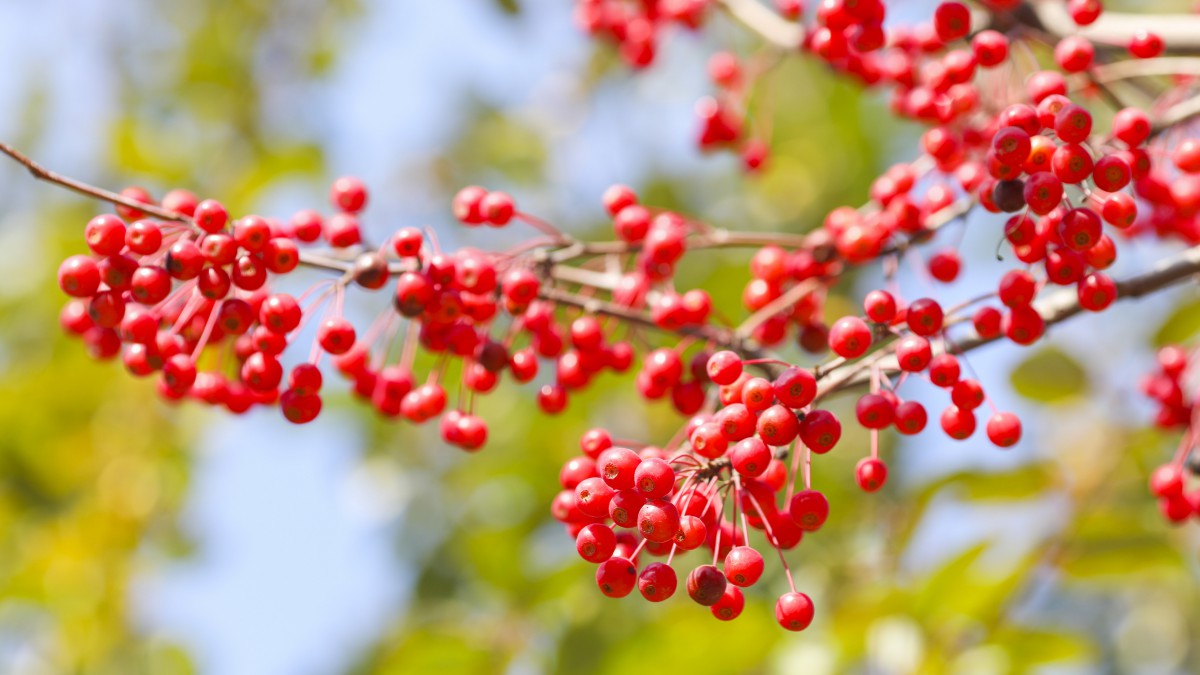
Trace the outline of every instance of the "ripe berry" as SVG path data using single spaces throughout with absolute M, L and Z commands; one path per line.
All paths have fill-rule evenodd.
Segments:
M 954 384 L 951 389 L 951 398 L 955 406 L 967 410 L 973 410 L 981 405 L 984 400 L 984 391 L 980 383 L 973 379 L 963 379 Z
M 862 426 L 869 429 L 884 429 L 893 422 L 895 410 L 892 403 L 887 397 L 877 394 L 867 394 L 859 398 L 856 407 L 856 417 Z
M 793 591 L 782 595 L 777 602 L 775 609 L 776 621 L 784 628 L 791 631 L 802 631 L 810 625 L 814 616 L 814 607 L 812 601 L 806 594 Z
M 677 577 L 673 568 L 664 563 L 656 562 L 650 564 L 639 574 L 637 582 L 639 591 L 646 600 L 653 602 L 660 602 L 673 596 L 677 588 Z
M 635 566 L 629 559 L 622 557 L 613 557 L 601 563 L 597 570 L 596 581 L 602 593 L 608 597 L 619 598 L 624 597 L 631 592 L 637 580 L 637 570 Z
M 103 214 L 95 217 L 88 223 L 85 229 L 85 238 L 88 246 L 96 255 L 107 256 L 120 254 L 126 243 L 126 226 L 123 220 L 114 215 L 108 214 Z
M 682 515 L 680 521 L 680 528 L 673 540 L 680 549 L 686 551 L 698 548 L 707 539 L 707 529 L 702 519 L 694 515 Z
M 354 177 L 341 177 L 333 182 L 330 192 L 330 200 L 334 207 L 345 213 L 357 213 L 363 209 L 367 201 L 367 190 L 362 181 Z
M 1062 69 L 1069 73 L 1081 72 L 1090 66 L 1094 58 L 1094 49 L 1092 45 L 1087 39 L 1077 35 L 1070 35 L 1061 39 L 1055 47 L 1054 52 L 1055 60 Z
M 579 510 L 589 517 L 596 518 L 603 518 L 607 516 L 609 503 L 615 491 L 599 477 L 592 477 L 581 481 L 575 488 L 576 499 Z
M 932 351 L 928 340 L 918 335 L 907 335 L 898 342 L 896 349 L 896 356 L 899 367 L 905 372 L 919 372 L 924 370 L 929 364 L 932 357 Z
M 638 454 L 630 449 L 622 447 L 612 447 L 600 453 L 597 463 L 597 469 L 604 482 L 615 490 L 635 489 L 635 472 L 642 460 Z
M 792 518 L 805 531 L 818 531 L 826 520 L 829 512 L 829 504 L 827 498 L 819 491 L 808 489 L 795 493 L 789 503 L 788 510 Z
M 1151 475 L 1150 482 L 1150 492 L 1156 496 L 1164 498 L 1177 497 L 1183 495 L 1183 474 L 1181 468 L 1173 464 L 1165 464 L 1156 468 Z
M 761 413 L 756 424 L 755 431 L 766 445 L 777 447 L 789 445 L 795 439 L 799 432 L 799 422 L 792 410 L 782 405 L 774 405 Z
M 733 468 L 741 474 L 752 478 L 760 476 L 766 469 L 772 457 L 769 449 L 765 443 L 757 437 L 750 437 L 737 443 L 730 453 L 730 458 Z
M 1068 0 L 1067 5 L 1067 10 L 1073 21 L 1079 26 L 1091 25 L 1100 15 L 1102 11 L 1102 5 L 1101 0 Z
M 829 334 L 828 342 L 830 349 L 840 356 L 849 359 L 857 358 L 866 352 L 871 343 L 871 329 L 862 319 L 852 316 L 840 318 L 831 328 Z
M 657 543 L 669 542 L 679 530 L 680 517 L 676 506 L 669 501 L 661 499 L 651 499 L 646 502 L 638 512 L 637 521 L 638 530 L 647 540 Z
M 1151 132 L 1150 120 L 1145 112 L 1137 108 L 1125 108 L 1114 115 L 1112 126 L 1113 135 L 1124 143 L 1130 148 L 1136 148 L 1147 140 Z
M 928 262 L 929 273 L 933 278 L 944 283 L 949 283 L 957 279 L 961 266 L 961 260 L 957 252 L 953 249 L 944 249 L 931 256 Z M 1026 188 L 1028 192 L 1028 183 Z
M 646 498 L 639 492 L 635 490 L 620 490 L 615 493 L 609 502 L 608 511 L 609 516 L 617 526 L 625 528 L 635 528 L 638 524 L 638 516 L 641 509 L 646 504 Z
M 777 377 L 774 383 L 774 392 L 776 400 L 781 404 L 790 408 L 797 409 L 805 407 L 814 399 L 817 392 L 817 386 L 815 376 L 808 370 L 796 367 L 790 367 Z
M 125 231 L 126 244 L 131 253 L 141 255 L 151 255 L 158 252 L 162 245 L 162 232 L 158 225 L 150 221 L 142 220 L 130 224 Z
M 86 298 L 95 294 L 101 282 L 101 274 L 96 262 L 87 256 L 76 255 L 68 258 L 60 265 L 58 272 L 58 280 L 60 288 L 68 295 L 75 297 Z
M 1031 147 L 1030 134 L 1021 128 L 1014 126 L 1006 126 L 998 130 L 992 140 L 992 151 L 996 160 L 1005 165 L 1012 167 L 1020 166 L 1026 160 L 1029 155 Z
M 495 227 L 501 227 L 508 224 L 514 216 L 515 210 L 514 202 L 511 196 L 503 192 L 495 191 L 487 194 L 480 203 L 479 208 L 487 223 Z
M 638 199 L 635 192 L 630 188 L 626 186 L 618 184 L 614 184 L 607 189 L 604 193 L 602 199 L 605 208 L 610 215 L 614 216 L 628 206 L 636 204 Z
M 1165 48 L 1164 40 L 1156 34 L 1143 30 L 1138 30 L 1131 39 L 1128 48 L 1130 53 L 1137 58 L 1153 58 L 1162 54 Z
M 1020 440 L 1021 432 L 1021 422 L 1014 414 L 1006 412 L 997 412 L 990 417 L 986 425 L 986 432 L 990 441 L 999 447 L 1005 448 L 1010 447 Z
M 974 433 L 976 426 L 976 419 L 973 409 L 965 409 L 952 405 L 943 410 L 940 420 L 941 426 L 948 436 L 957 440 L 964 440 Z
M 877 323 L 890 323 L 896 314 L 897 307 L 895 299 L 890 293 L 880 290 L 873 290 L 867 294 L 864 300 L 864 312 L 868 318 Z
M 988 29 L 976 34 L 972 41 L 972 47 L 973 53 L 979 66 L 986 68 L 998 66 L 1007 59 L 1009 43 L 1004 35 L 996 31 Z
M 591 523 L 582 528 L 576 538 L 576 550 L 584 560 L 594 563 L 601 563 L 611 558 L 616 546 L 616 536 L 612 529 L 600 523 Z
M 883 462 L 877 459 L 869 458 L 864 458 L 857 463 L 856 468 L 856 480 L 860 488 L 866 492 L 874 492 L 880 489 L 886 481 L 887 477 L 887 467 Z
M 634 480 L 637 490 L 648 499 L 655 499 L 667 496 L 673 491 L 675 480 L 675 473 L 667 462 L 661 459 L 652 458 L 642 460 L 636 467 L 634 474 Z
M 207 233 L 214 233 L 221 232 L 228 223 L 228 213 L 223 205 L 215 200 L 207 199 L 197 204 L 193 218 L 195 224 Z
M 921 298 L 912 302 L 907 309 L 906 318 L 907 324 L 912 332 L 924 337 L 928 337 L 937 333 L 942 329 L 944 315 L 941 306 L 935 301 L 929 298 Z
M 970 10 L 963 4 L 954 0 L 940 3 L 934 13 L 934 26 L 938 39 L 945 43 L 967 36 L 970 31 Z
M 701 565 L 692 570 L 687 577 L 687 588 L 689 596 L 697 603 L 706 606 L 715 605 L 723 596 L 727 583 L 726 577 L 713 565 Z
M 895 407 L 894 423 L 898 431 L 905 435 L 913 435 L 923 431 L 927 423 L 927 414 L 923 405 L 916 401 L 905 401 Z
M 1055 132 L 1059 139 L 1067 143 L 1080 143 L 1086 141 L 1091 132 L 1092 126 L 1092 116 L 1083 108 L 1076 105 L 1067 105 L 1055 117 Z
M 737 618 L 742 613 L 745 603 L 744 595 L 738 587 L 733 585 L 728 585 L 725 590 L 721 599 L 711 607 L 711 611 L 714 617 L 723 621 L 730 621 Z
M 1179 142 L 1171 153 L 1171 159 L 1174 165 L 1182 171 L 1186 173 L 1196 173 L 1200 172 L 1200 140 L 1189 138 Z
M 1098 312 L 1107 308 L 1117 298 L 1117 288 L 1115 282 L 1108 276 L 1100 272 L 1096 272 L 1086 276 L 1077 287 L 1080 306 L 1089 311 Z
M 813 410 L 806 415 L 800 425 L 800 436 L 805 444 L 814 452 L 821 454 L 826 453 L 834 447 L 840 438 L 841 432 L 841 425 L 837 418 L 831 413 L 825 410 Z
M 762 556 L 756 549 L 746 546 L 734 546 L 724 558 L 724 573 L 729 583 L 739 587 L 748 587 L 756 583 L 761 577 L 764 570 L 764 561 Z

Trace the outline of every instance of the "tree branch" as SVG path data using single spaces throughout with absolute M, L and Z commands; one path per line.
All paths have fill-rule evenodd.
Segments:
M 805 38 L 805 30 L 803 25 L 786 20 L 756 0 L 719 0 L 719 5 L 733 17 L 776 47 L 783 50 L 792 51 L 800 48 Z
M 1200 245 L 1160 260 L 1150 271 L 1117 281 L 1117 301 L 1145 296 L 1170 287 L 1200 272 Z M 877 367 L 883 372 L 891 374 L 901 372 L 895 355 L 891 349 L 881 349 L 862 359 L 847 365 L 859 365 L 830 371 L 830 377 L 818 386 L 817 400 L 840 391 L 867 384 L 871 365 Z M 1065 288 L 1035 302 L 1033 306 L 1042 317 L 1047 327 L 1060 323 L 1082 312 L 1075 288 Z M 965 353 L 995 341 L 1001 338 L 981 338 L 972 331 L 971 337 L 950 345 L 952 353 Z M 938 348 L 934 353 L 942 353 Z
M 1094 23 L 1088 26 L 1077 26 L 1066 11 L 1066 3 L 1061 0 L 1033 0 L 1031 7 L 1042 28 L 1059 37 L 1070 35 L 1080 35 L 1092 41 L 1125 47 L 1139 31 L 1148 31 L 1161 37 L 1169 51 L 1184 51 L 1200 49 L 1200 15 L 1190 14 L 1136 14 L 1104 11 Z

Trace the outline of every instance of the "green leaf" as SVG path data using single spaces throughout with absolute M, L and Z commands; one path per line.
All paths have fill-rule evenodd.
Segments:
M 1178 568 L 1181 564 L 1181 558 L 1178 552 L 1154 536 L 1115 537 L 1111 536 L 1106 540 L 1081 542 L 1073 546 L 1069 556 L 1064 559 L 1061 565 L 1064 572 L 1072 578 L 1094 580 L 1099 577 L 1109 577 L 1116 583 L 1126 584 L 1139 575 L 1156 574 L 1171 568 Z
M 516 0 L 495 0 L 495 4 L 505 13 L 509 15 L 515 15 L 519 14 L 521 8 L 519 2 Z
M 1021 395 L 1032 400 L 1047 403 L 1054 403 L 1063 401 L 1085 393 L 1089 386 L 1087 373 L 1072 356 L 1055 347 L 1046 347 L 1031 355 L 1015 368 L 1011 375 L 1011 382 L 1015 390 Z
M 1183 342 L 1200 333 L 1200 300 L 1190 300 L 1179 305 L 1166 319 L 1155 334 L 1153 340 L 1154 346 L 1161 347 L 1170 344 Z
M 996 642 L 1005 646 L 1009 652 L 1016 672 L 1025 672 L 1031 667 L 1049 663 L 1079 661 L 1093 657 L 1093 648 L 1083 637 L 1069 633 L 1045 630 L 1019 629 L 1001 630 L 996 636 Z
M 1031 498 L 1042 494 L 1056 484 L 1055 465 L 1049 462 L 1036 462 L 1008 471 L 995 472 L 981 471 L 964 471 L 949 475 L 930 486 L 936 491 L 946 487 L 953 487 L 955 496 L 973 501 L 996 500 L 1010 501 Z

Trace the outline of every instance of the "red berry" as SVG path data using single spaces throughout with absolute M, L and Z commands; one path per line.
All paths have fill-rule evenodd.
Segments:
M 740 587 L 748 587 L 756 583 L 761 577 L 764 570 L 764 561 L 762 555 L 756 550 L 748 546 L 734 546 L 724 558 L 724 571 L 726 578 L 730 584 Z
M 366 204 L 368 196 L 366 188 L 362 181 L 354 177 L 341 177 L 333 182 L 330 192 L 330 200 L 334 207 L 345 213 L 357 213 L 363 209 Z
M 601 563 L 611 558 L 616 546 L 616 536 L 612 529 L 602 524 L 596 523 L 591 523 L 582 528 L 576 538 L 576 549 L 580 556 L 588 562 Z
M 58 272 L 58 280 L 60 288 L 68 295 L 75 297 L 86 298 L 95 294 L 101 282 L 100 270 L 95 261 L 87 256 L 76 255 L 68 258 L 60 265 Z
M 774 383 L 774 392 L 776 400 L 781 404 L 790 408 L 797 409 L 805 407 L 814 399 L 817 392 L 816 378 L 810 371 L 796 367 L 790 367 L 777 377 Z
M 677 588 L 677 577 L 674 569 L 665 563 L 655 562 L 648 565 L 640 574 L 637 582 L 639 591 L 646 600 L 653 602 L 660 602 L 673 596 Z
M 782 595 L 777 602 L 775 609 L 776 621 L 784 628 L 791 631 L 802 631 L 810 625 L 814 616 L 814 607 L 812 601 L 806 594 L 793 591 Z
M 918 401 L 905 401 L 895 407 L 894 424 L 899 432 L 906 435 L 913 435 L 923 431 L 927 423 L 927 413 L 924 407 Z
M 941 426 L 947 435 L 957 440 L 964 440 L 974 433 L 976 426 L 976 420 L 974 411 L 951 405 L 944 410 L 940 418 Z
M 990 417 L 986 426 L 986 432 L 990 441 L 999 447 L 1006 448 L 1016 444 L 1021 435 L 1021 422 L 1014 414 L 1006 412 L 997 412 Z
M 906 318 L 910 330 L 918 335 L 926 337 L 936 334 L 942 329 L 944 316 L 941 306 L 934 300 L 927 298 L 921 298 L 912 302 L 907 309 Z
M 829 348 L 840 356 L 849 359 L 857 358 L 866 352 L 871 343 L 871 329 L 862 319 L 852 316 L 848 316 L 840 319 L 831 327 L 828 340 Z
M 934 12 L 934 27 L 938 38 L 943 42 L 949 42 L 969 35 L 971 25 L 969 9 L 962 3 L 954 1 L 948 1 L 940 3 Z
M 1071 73 L 1081 72 L 1090 66 L 1094 58 L 1094 49 L 1092 45 L 1086 38 L 1076 35 L 1070 35 L 1061 39 L 1055 47 L 1054 52 L 1055 60 L 1064 71 Z
M 864 458 L 857 463 L 856 470 L 856 480 L 860 488 L 866 492 L 874 492 L 878 490 L 885 484 L 887 477 L 887 467 L 883 462 L 877 459 L 869 458 Z
M 687 588 L 689 596 L 697 603 L 706 606 L 713 606 L 723 597 L 727 583 L 726 577 L 713 565 L 701 565 L 692 570 L 687 577 Z
M 675 473 L 668 463 L 661 459 L 651 458 L 642 460 L 636 467 L 634 474 L 634 481 L 637 490 L 648 499 L 655 499 L 667 496 L 673 491 L 675 480 Z
M 804 443 L 814 452 L 821 454 L 829 451 L 836 445 L 841 435 L 841 425 L 837 418 L 831 413 L 825 410 L 813 410 L 806 415 L 800 425 L 800 435 Z
M 766 469 L 772 458 L 771 452 L 765 443 L 757 437 L 750 437 L 737 443 L 730 453 L 731 464 L 738 473 L 751 478 L 760 476 Z
M 1128 46 L 1129 52 L 1134 56 L 1138 58 L 1153 58 L 1161 55 L 1165 49 L 1164 41 L 1157 34 L 1144 30 L 1138 30 L 1131 39 Z
M 788 509 L 792 518 L 805 531 L 818 531 L 826 520 L 829 512 L 829 504 L 827 498 L 819 491 L 808 489 L 795 493 L 789 504 Z
M 632 591 L 637 579 L 637 570 L 635 566 L 629 559 L 622 557 L 613 557 L 601 563 L 597 570 L 596 581 L 602 593 L 608 597 L 619 598 L 624 597 Z
M 737 618 L 742 613 L 745 603 L 744 595 L 738 587 L 733 585 L 728 585 L 725 590 L 721 599 L 710 608 L 714 617 L 723 621 L 730 621 Z

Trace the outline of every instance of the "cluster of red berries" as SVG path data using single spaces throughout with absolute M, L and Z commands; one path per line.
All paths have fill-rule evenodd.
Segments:
M 614 185 L 602 197 L 617 240 L 590 245 L 517 208 L 511 195 L 474 186 L 458 191 L 451 210 L 468 227 L 504 227 L 519 221 L 545 235 L 509 251 L 443 250 L 419 228 L 403 227 L 380 246 L 366 244 L 359 220 L 368 192 L 356 178 L 338 179 L 330 190 L 334 214 L 303 210 L 286 222 L 252 215 L 232 219 L 221 203 L 175 189 L 156 204 L 144 190 L 127 188 L 115 213 L 95 216 L 84 229 L 90 255 L 71 256 L 59 267 L 59 286 L 71 297 L 60 320 L 98 358 L 117 358 L 136 376 L 155 376 L 165 400 L 188 397 L 237 412 L 276 403 L 290 422 L 308 423 L 321 413 L 325 355 L 357 395 L 384 416 L 420 423 L 439 418 L 442 439 L 470 452 L 486 444 L 488 424 L 473 413 L 475 396 L 493 392 L 506 372 L 516 383 L 538 382 L 537 404 L 548 415 L 563 411 L 571 395 L 606 370 L 624 372 L 639 362 L 636 389 L 647 399 L 667 398 L 689 420 L 665 449 L 615 441 L 599 428 L 583 435 L 582 454 L 564 465 L 552 514 L 565 524 L 605 595 L 666 600 L 678 587 L 674 555 L 705 548 L 712 562 L 692 567 L 685 584 L 689 596 L 724 621 L 741 614 L 746 589 L 765 573 L 764 557 L 748 540 L 753 529 L 779 554 L 791 588 L 776 604 L 776 619 L 788 630 L 803 630 L 814 618 L 811 599 L 795 590 L 783 553 L 826 522 L 830 504 L 811 487 L 810 456 L 828 453 L 841 439 L 841 419 L 819 406 L 825 396 L 855 384 L 868 384 L 853 413 L 872 441 L 855 470 L 859 488 L 873 493 L 887 482 L 877 434 L 890 426 L 906 436 L 924 431 L 929 415 L 922 404 L 898 395 L 907 378 L 925 378 L 949 396 L 938 425 L 951 439 L 971 438 L 987 394 L 947 331 L 969 321 L 976 339 L 1034 344 L 1047 329 L 1036 300 L 1047 286 L 1073 287 L 1081 308 L 1101 312 L 1116 300 L 1119 286 L 1103 272 L 1117 260 L 1117 239 L 1146 233 L 1200 244 L 1200 140 L 1158 136 L 1145 112 L 1118 106 L 1107 131 L 1099 133 L 1085 104 L 1096 86 L 1070 89 L 1064 73 L 1087 77 L 1103 54 L 1078 35 L 1054 44 L 1055 69 L 1029 72 L 1020 87 L 1010 87 L 1010 42 L 1043 39 L 1030 31 L 973 30 L 971 12 L 961 2 L 941 2 L 925 24 L 885 29 L 883 0 L 821 0 L 808 27 L 799 0 L 777 0 L 775 10 L 803 37 L 796 46 L 865 84 L 892 87 L 891 111 L 926 124 L 918 160 L 889 167 L 873 183 L 865 206 L 835 208 L 814 231 L 768 244 L 644 205 L 627 186 Z M 913 259 L 934 282 L 954 283 L 964 265 L 955 248 L 941 248 L 921 262 L 917 247 L 975 206 L 1010 215 L 996 235 L 1022 266 L 1004 271 L 985 297 L 946 309 L 934 298 L 905 299 L 894 282 L 895 267 Z M 636 68 L 650 65 L 665 26 L 701 27 L 715 0 L 577 0 L 576 19 L 589 32 L 615 41 L 623 58 Z M 1142 388 L 1160 405 L 1159 425 L 1187 428 L 1179 457 L 1155 471 L 1150 487 L 1173 522 L 1200 511 L 1200 490 L 1184 490 L 1184 465 L 1194 440 L 1194 402 L 1183 394 L 1188 352 L 1171 346 Z M 757 71 L 721 51 L 707 65 L 717 93 L 698 102 L 701 148 L 736 148 L 750 170 L 762 166 L 768 147 L 751 130 L 746 105 Z M 708 291 L 675 289 L 676 267 L 697 247 L 755 245 L 742 301 L 752 317 L 735 331 L 720 325 Z M 827 317 L 826 296 L 850 268 L 886 259 L 890 284 L 865 296 L 862 316 Z M 392 303 L 361 333 L 342 311 L 350 285 L 370 292 L 390 287 Z M 297 297 L 270 290 L 271 278 L 303 266 L 340 272 Z M 985 434 L 998 447 L 1013 446 L 1022 436 L 1019 419 L 992 406 Z M 785 345 L 791 339 L 809 353 L 833 352 L 835 359 L 810 369 L 757 353 Z M 1068 0 L 1068 13 L 1082 27 L 1101 15 L 1099 0 Z M 1166 48 L 1157 36 L 1141 32 L 1127 47 L 1135 57 L 1155 57 Z M 641 345 L 635 324 L 683 337 L 675 346 Z M 284 351 L 315 325 L 307 359 L 285 368 Z M 1016 101 L 982 96 L 983 83 L 1015 92 Z M 1015 0 L 986 0 L 997 16 L 1016 8 Z M 438 357 L 418 378 L 417 349 Z M 638 565 L 641 554 L 666 560 Z M 603 254 L 605 271 L 587 263 Z
M 621 58 L 633 68 L 643 68 L 653 64 L 661 31 L 671 25 L 679 25 L 691 29 L 699 28 L 705 21 L 712 0 L 640 0 L 636 3 L 623 0 L 577 0 L 574 13 L 576 24 L 584 31 L 612 41 L 617 45 Z
M 709 552 L 712 563 L 693 565 L 684 582 L 688 596 L 721 620 L 733 620 L 741 614 L 745 601 L 742 589 L 755 585 L 766 571 L 763 556 L 746 538 L 752 528 L 763 532 L 767 545 L 781 552 L 796 547 L 804 533 L 819 530 L 828 516 L 828 502 L 822 493 L 809 489 L 787 494 L 783 510 L 776 505 L 787 481 L 787 468 L 753 429 L 726 452 L 727 440 L 706 445 L 692 440 L 689 450 L 670 452 L 648 445 L 639 452 L 615 445 L 608 432 L 595 428 L 581 438 L 582 455 L 565 462 L 559 476 L 563 489 L 553 501 L 552 512 L 575 540 L 578 553 L 584 560 L 598 565 L 595 581 L 603 594 L 617 598 L 631 594 L 635 587 L 646 600 L 659 603 L 673 596 L 680 584 L 673 565 L 676 555 L 703 549 Z M 778 598 L 775 612 L 779 624 L 788 630 L 803 630 L 813 621 L 814 605 L 807 595 L 796 591 L 788 573 L 791 590 Z M 687 426 L 694 436 L 708 434 L 708 428 L 718 424 L 707 416 L 694 418 Z M 666 559 L 639 566 L 642 554 Z M 701 464 L 703 457 L 721 462 Z M 794 428 L 797 418 L 788 412 Z M 734 507 L 726 509 L 727 497 Z
M 1150 477 L 1150 492 L 1158 498 L 1161 514 L 1170 522 L 1181 523 L 1193 516 L 1200 518 L 1200 487 L 1189 491 L 1185 489 L 1187 474 L 1200 475 L 1200 458 L 1193 453 L 1197 442 L 1196 400 L 1194 395 L 1189 396 L 1185 389 L 1195 385 L 1189 378 L 1194 372 L 1192 365 L 1193 353 L 1180 345 L 1169 345 L 1159 350 L 1157 357 L 1157 371 L 1144 377 L 1140 384 L 1142 392 L 1159 406 L 1155 421 L 1157 427 L 1164 429 L 1180 429 L 1183 433 L 1178 450 L 1171 461 L 1156 468 Z

